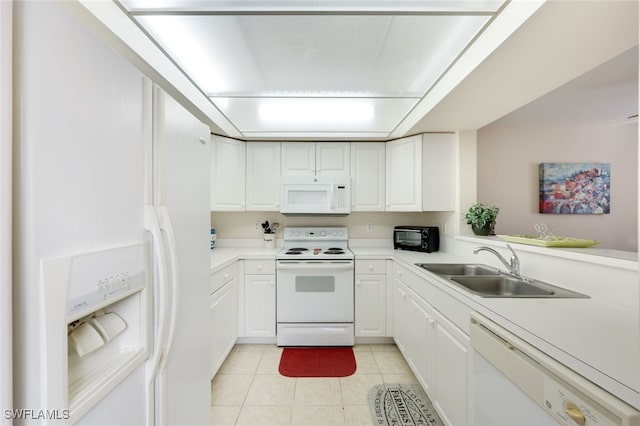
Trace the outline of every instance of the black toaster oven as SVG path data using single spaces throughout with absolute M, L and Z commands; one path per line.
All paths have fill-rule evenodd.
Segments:
M 437 251 L 439 250 L 439 228 L 436 226 L 395 226 L 393 238 L 394 245 L 394 249 L 408 250 L 415 251 L 428 252 L 426 253 Z

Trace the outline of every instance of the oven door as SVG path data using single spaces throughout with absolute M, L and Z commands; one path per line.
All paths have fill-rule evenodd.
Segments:
M 277 320 L 280 324 L 284 322 L 295 323 L 307 323 L 312 322 L 335 323 L 354 322 L 354 262 L 350 260 L 337 261 L 277 261 Z
M 408 250 L 414 250 L 418 251 L 421 250 L 422 244 L 422 235 L 421 230 L 411 230 L 413 229 L 400 230 L 396 229 L 394 232 L 394 248 L 398 248 Z

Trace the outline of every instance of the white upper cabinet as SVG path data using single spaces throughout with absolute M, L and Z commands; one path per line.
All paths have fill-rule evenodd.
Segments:
M 417 135 L 388 142 L 386 148 L 386 211 L 451 211 L 455 209 L 456 144 L 456 136 L 452 133 L 439 133 Z
M 422 211 L 422 168 L 422 135 L 417 135 L 393 141 L 387 143 L 386 156 L 386 211 Z
M 359 143 L 351 143 L 351 193 L 352 211 L 385 211 L 385 152 L 386 144 L 383 142 Z
M 280 205 L 281 144 L 278 142 L 247 142 L 246 147 L 246 211 L 280 211 Z
M 245 142 L 215 135 L 211 137 L 213 142 L 212 155 L 211 192 L 211 211 L 245 211 Z
M 281 164 L 282 168 L 282 175 L 315 175 L 315 144 L 303 142 L 299 143 L 295 142 L 283 142 L 281 151 L 282 155 L 282 160 Z
M 316 175 L 327 175 L 334 176 L 339 175 L 346 176 L 350 176 L 350 143 L 346 142 L 330 143 L 316 143 Z
M 451 211 L 455 210 L 455 201 L 456 189 L 455 184 L 457 151 L 455 135 L 451 133 L 440 133 L 438 134 L 426 134 L 422 135 L 423 156 L 422 173 L 423 178 L 422 183 L 422 211 Z
M 329 175 L 333 176 L 340 175 L 344 175 L 349 176 L 350 162 L 350 143 L 346 142 L 328 142 L 324 143 L 302 142 L 282 142 L 282 175 Z

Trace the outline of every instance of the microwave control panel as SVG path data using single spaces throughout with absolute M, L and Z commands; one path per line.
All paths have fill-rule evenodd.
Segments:
M 346 186 L 344 185 L 335 185 L 335 198 L 334 200 L 335 204 L 335 208 L 339 208 L 338 209 L 347 207 L 349 202 L 347 199 L 348 191 Z

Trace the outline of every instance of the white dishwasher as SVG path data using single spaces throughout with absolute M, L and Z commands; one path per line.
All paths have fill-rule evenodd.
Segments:
M 471 315 L 471 343 L 474 350 L 473 366 L 474 406 L 474 426 L 542 426 L 546 425 L 587 426 L 603 425 L 640 426 L 640 412 L 553 359 L 536 348 L 474 311 Z

